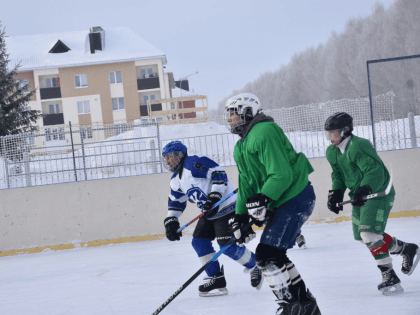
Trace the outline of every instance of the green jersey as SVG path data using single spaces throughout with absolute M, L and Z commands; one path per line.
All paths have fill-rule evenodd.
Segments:
M 304 154 L 296 152 L 280 127 L 270 118 L 261 113 L 251 122 L 244 137 L 237 142 L 234 151 L 234 158 L 238 168 L 239 176 L 239 189 L 236 204 L 236 214 L 247 214 L 248 211 L 245 205 L 248 198 L 258 193 L 262 193 L 273 200 L 268 206 L 272 210 L 278 207 L 287 201 L 296 196 L 308 185 L 308 176 L 313 170 L 312 166 Z
M 331 145 L 327 148 L 326 156 L 332 168 L 332 190 L 340 190 L 343 194 L 348 187 L 350 191 L 348 196 L 352 197 L 357 188 L 366 185 L 371 189 L 372 193 L 377 193 L 385 190 L 390 180 L 390 176 L 387 169 L 372 145 L 368 140 L 352 135 L 344 150 L 343 154 L 338 147 Z M 393 186 L 389 195 L 395 195 Z

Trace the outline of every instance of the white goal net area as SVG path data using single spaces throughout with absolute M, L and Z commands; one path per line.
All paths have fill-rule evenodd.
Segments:
M 166 172 L 163 166 L 161 154 L 163 147 L 171 141 L 180 140 L 188 147 L 188 155 L 202 154 L 207 156 L 223 166 L 235 165 L 233 154 L 235 145 L 239 138 L 228 131 L 223 117 L 210 117 L 210 121 L 195 123 L 191 122 L 174 124 L 145 123 L 138 120 L 132 123 L 113 125 L 72 126 L 60 126 L 45 128 L 34 134 L 24 134 L 0 138 L 1 143 L 0 170 L 0 189 L 24 187 L 69 182 L 159 173 Z M 327 118 L 334 113 L 345 111 L 354 117 L 354 134 L 373 141 L 369 101 L 367 97 L 353 99 L 345 99 L 295 107 L 269 110 L 263 112 L 272 117 L 285 133 L 297 152 L 302 152 L 309 158 L 323 157 L 330 142 L 325 139 L 324 124 Z M 411 148 L 411 144 L 407 118 L 394 118 L 395 95 L 392 91 L 373 97 L 377 151 Z M 420 124 L 419 116 L 415 116 L 416 130 L 419 138 Z

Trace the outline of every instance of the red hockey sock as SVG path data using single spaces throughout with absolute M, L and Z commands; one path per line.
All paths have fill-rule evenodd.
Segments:
M 389 235 L 385 233 L 384 235 L 384 239 L 383 240 L 372 243 L 367 244 L 368 247 L 371 253 L 375 259 L 380 259 L 388 256 L 389 254 L 389 247 L 391 247 L 393 242 L 393 238 Z

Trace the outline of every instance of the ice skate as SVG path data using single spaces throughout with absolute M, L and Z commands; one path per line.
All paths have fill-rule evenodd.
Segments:
M 392 265 L 378 265 L 378 267 L 381 271 L 383 279 L 382 278 L 382 283 L 378 285 L 378 291 L 379 289 L 382 293 L 382 294 L 386 296 L 390 296 L 400 294 L 404 292 L 404 291 L 400 284 L 401 282 L 392 267 Z
M 250 276 L 251 286 L 259 290 L 261 289 L 264 279 L 262 275 L 262 273 L 260 269 L 255 265 L 255 267 L 253 268 L 245 268 L 244 273 L 250 273 Z
M 302 306 L 302 315 L 321 315 L 321 313 L 316 301 L 315 297 L 313 296 L 309 290 L 308 288 L 306 293 L 307 299 L 310 301 L 305 301 L 301 302 Z
M 211 277 L 208 277 L 204 278 L 205 283 L 204 284 L 199 286 L 199 296 L 203 297 L 207 297 L 224 295 L 228 294 L 228 291 L 226 287 L 226 281 L 224 275 L 224 271 L 223 266 L 222 266 L 220 271 Z
M 302 315 L 302 306 L 298 299 L 295 297 L 293 297 L 288 288 L 284 288 L 280 291 L 276 290 L 277 291 L 273 291 L 277 298 L 276 303 L 278 303 L 279 307 L 276 312 L 276 315 Z
M 280 299 L 276 302 L 280 305 L 275 315 L 322 315 L 317 304 L 316 300 L 308 289 L 306 293 L 306 298 L 304 301 L 300 301 L 300 299 L 286 298 Z
M 296 241 L 296 243 L 300 249 L 301 248 L 307 249 L 306 242 L 305 238 L 304 237 L 300 232 L 297 236 Z
M 416 267 L 420 259 L 420 251 L 419 247 L 415 244 L 410 243 L 406 243 L 402 250 L 401 255 L 403 256 L 402 269 L 401 268 L 402 273 L 409 275 L 411 275 Z

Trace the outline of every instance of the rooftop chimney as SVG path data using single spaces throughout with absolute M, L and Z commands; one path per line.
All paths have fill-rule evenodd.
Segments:
M 95 27 L 91 27 L 89 35 L 90 49 L 91 54 L 94 54 L 96 49 L 97 50 L 101 50 L 101 51 L 105 49 L 105 31 L 99 26 Z

